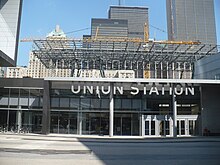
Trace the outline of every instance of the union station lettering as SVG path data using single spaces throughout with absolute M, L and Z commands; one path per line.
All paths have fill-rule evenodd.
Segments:
M 179 84 L 162 83 L 158 83 L 158 84 L 153 83 L 151 84 L 147 84 L 144 86 L 138 87 L 140 86 L 130 86 L 128 90 L 126 87 L 126 91 L 129 91 L 131 95 L 136 95 L 140 93 L 140 91 L 143 91 L 143 94 L 146 95 L 163 95 L 167 94 L 172 95 L 173 93 L 176 95 L 183 95 L 181 94 L 190 95 L 194 95 L 195 93 L 194 87 L 192 85 L 186 84 L 188 83 L 183 84 L 177 83 Z M 77 94 L 81 92 L 84 94 L 90 93 L 91 94 L 102 94 L 106 95 L 110 93 L 111 87 L 109 86 L 101 86 L 83 85 L 84 86 L 76 85 L 72 85 L 71 88 L 72 93 Z M 114 95 L 118 94 L 123 95 L 125 90 L 125 87 L 123 86 L 113 86 L 113 91 Z

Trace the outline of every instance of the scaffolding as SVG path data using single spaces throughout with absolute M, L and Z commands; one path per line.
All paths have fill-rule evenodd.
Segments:
M 102 77 L 105 77 L 105 70 L 135 70 L 135 78 L 191 78 L 192 76 L 194 62 L 202 58 L 216 54 L 220 47 L 216 45 L 207 45 L 199 43 L 183 42 L 178 42 L 154 41 L 144 42 L 133 40 L 111 40 L 71 39 L 37 39 L 33 41 L 33 54 L 38 57 L 45 66 L 50 69 L 71 69 L 72 73 L 72 76 L 78 77 L 80 74 L 80 70 L 100 70 Z M 75 70 L 78 70 L 78 74 L 74 74 Z

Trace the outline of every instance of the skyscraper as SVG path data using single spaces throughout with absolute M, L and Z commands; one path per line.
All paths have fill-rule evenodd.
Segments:
M 191 40 L 196 41 L 198 40 L 202 43 L 209 44 L 213 44 L 215 45 L 217 41 L 216 36 L 215 16 L 214 15 L 214 4 L 213 0 L 168 0 L 166 1 L 167 13 L 167 17 L 168 39 L 171 40 L 178 40 L 187 41 Z
M 127 37 L 128 33 L 128 21 L 124 19 L 121 20 L 117 19 L 97 19 L 93 18 L 91 22 L 91 35 L 93 38 L 98 37 Z
M 18 41 L 20 22 L 22 0 L 0 0 L 0 67 L 3 66 L 3 67 L 10 66 L 15 66 L 16 64 L 17 57 Z
M 115 6 L 111 6 L 109 10 L 109 19 L 123 19 L 128 21 L 128 37 L 133 38 L 140 38 L 144 39 L 145 25 L 146 23 L 148 27 L 148 8 L 146 7 L 131 7 Z

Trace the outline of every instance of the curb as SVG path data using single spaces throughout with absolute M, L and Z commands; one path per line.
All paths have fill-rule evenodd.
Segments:
M 40 154 L 44 155 L 53 154 L 92 154 L 92 150 L 62 150 L 46 149 L 26 149 L 10 148 L 0 148 L 0 152 L 6 152 L 21 153 L 27 153 Z

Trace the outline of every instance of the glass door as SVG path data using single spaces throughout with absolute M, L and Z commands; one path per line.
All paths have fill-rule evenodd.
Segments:
M 148 135 L 146 136 L 150 135 L 149 136 L 152 135 L 154 136 L 155 134 L 155 121 L 153 120 L 146 120 L 145 123 L 145 135 Z
M 177 132 L 178 136 L 189 136 L 198 135 L 199 133 L 198 129 L 199 127 L 198 123 L 199 123 L 198 115 L 178 115 L 177 118 Z
M 179 136 L 188 135 L 196 135 L 196 120 L 190 119 L 181 119 L 177 121 L 177 133 Z
M 181 136 L 182 135 L 186 135 L 186 124 L 184 119 L 180 120 L 177 120 L 177 135 Z
M 156 121 L 152 120 L 151 121 L 150 130 L 151 128 L 150 132 L 151 134 L 149 135 L 156 135 L 155 128 L 155 122 Z
M 144 135 L 151 136 L 169 136 L 170 134 L 170 126 L 171 120 L 169 116 L 161 115 L 148 115 L 143 117 L 145 118 L 144 121 L 145 126 L 144 124 L 145 131 L 144 129 Z
M 196 126 L 196 121 L 194 120 L 188 120 L 189 124 L 189 135 L 195 135 L 196 133 L 196 128 L 195 130 Z
M 150 121 L 145 121 L 145 135 L 150 135 Z

